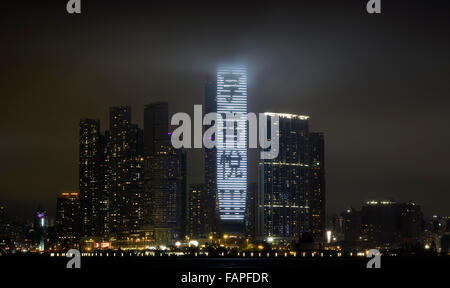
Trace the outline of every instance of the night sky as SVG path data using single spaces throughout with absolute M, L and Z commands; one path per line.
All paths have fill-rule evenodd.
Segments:
M 369 199 L 413 200 L 421 204 L 426 216 L 432 213 L 450 214 L 450 150 L 450 35 L 450 2 L 437 0 L 407 1 L 382 0 L 382 15 L 368 15 L 365 10 L 366 0 L 334 1 L 289 2 L 271 1 L 186 1 L 182 3 L 158 1 L 104 1 L 82 0 L 82 15 L 68 15 L 65 10 L 66 0 L 52 1 L 34 0 L 2 5 L 0 37 L 0 92 L 2 106 L 0 116 L 0 203 L 6 205 L 9 216 L 30 218 L 39 204 L 54 214 L 56 198 L 60 193 L 78 189 L 78 127 L 80 118 L 100 118 L 102 130 L 107 130 L 109 106 L 130 104 L 134 122 L 142 126 L 144 105 L 155 101 L 168 100 L 171 112 L 193 112 L 193 104 L 202 104 L 204 100 L 203 88 L 205 76 L 220 63 L 245 63 L 249 70 L 249 111 L 256 112 L 270 111 L 310 115 L 310 130 L 325 132 L 326 157 L 327 205 L 329 213 L 338 212 L 351 206 L 358 208 Z M 188 152 L 188 183 L 203 181 L 202 150 Z M 248 164 L 252 180 L 256 180 L 256 162 Z

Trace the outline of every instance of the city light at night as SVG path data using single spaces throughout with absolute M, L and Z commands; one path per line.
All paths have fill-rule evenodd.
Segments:
M 64 285 L 113 287 L 120 286 L 287 288 L 309 285 L 350 287 L 371 284 L 405 287 L 420 284 L 445 286 L 450 260 L 450 175 L 448 171 L 450 135 L 450 0 L 251 1 L 237 0 L 217 1 L 23 0 L 2 2 L 0 89 L 3 110 L 0 114 L 0 272 L 2 287 L 28 279 L 33 286 Z

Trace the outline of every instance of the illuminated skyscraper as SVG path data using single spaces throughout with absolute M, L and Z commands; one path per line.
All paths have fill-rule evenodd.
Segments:
M 131 124 L 128 131 L 129 135 L 127 140 L 129 147 L 129 153 L 127 158 L 128 166 L 127 183 L 130 197 L 129 216 L 129 220 L 128 227 L 133 231 L 138 230 L 142 222 L 144 214 L 143 204 L 144 204 L 143 192 L 144 186 L 144 172 L 143 141 L 143 131 L 135 124 Z
M 146 213 L 145 222 L 154 228 L 156 243 L 168 245 L 172 239 L 184 237 L 186 227 L 186 213 L 187 207 L 186 198 L 186 155 L 184 151 L 172 147 L 168 130 L 168 104 L 164 102 L 160 102 L 147 105 L 144 112 L 144 132 L 145 136 L 144 143 L 146 153 L 145 158 L 145 185 L 144 189 L 145 209 Z
M 205 225 L 206 233 L 217 232 L 218 215 L 217 178 L 216 172 L 217 170 L 216 157 L 217 149 L 216 147 L 209 149 L 205 148 L 205 173 L 204 178 L 205 184 L 206 212 L 206 218 Z M 217 112 L 217 76 L 210 76 L 206 78 L 205 89 L 205 114 L 215 112 Z M 210 126 L 205 126 L 206 131 Z M 211 139 L 214 140 L 215 136 L 214 134 Z
M 46 232 L 46 231 L 48 224 L 48 220 L 47 211 L 43 210 L 41 207 L 39 207 L 36 212 L 34 220 L 34 228 L 36 232 L 42 233 Z
M 142 219 L 142 204 L 143 174 L 143 132 L 135 124 L 131 124 L 131 111 L 130 107 L 123 106 L 110 108 L 110 130 L 105 133 L 107 137 L 106 158 L 105 191 L 107 190 L 109 203 L 109 231 L 118 235 L 126 233 L 132 230 L 137 229 Z
M 259 164 L 259 189 L 256 198 L 257 205 L 256 228 L 256 233 L 259 238 L 265 238 L 269 237 L 293 240 L 298 240 L 302 233 L 310 232 L 309 221 L 309 203 L 310 181 L 308 138 L 309 129 L 308 116 L 288 114 L 277 114 L 279 117 L 279 153 L 277 158 L 273 159 L 260 159 Z M 272 115 L 275 113 L 265 113 L 268 117 L 268 122 L 273 121 Z M 270 127 L 268 130 L 268 136 L 270 139 Z
M 279 153 L 276 159 L 259 159 L 259 187 L 256 199 L 256 233 L 259 238 L 271 237 L 283 239 L 297 240 L 301 237 L 305 239 L 309 237 L 320 243 L 324 241 L 325 227 L 325 167 L 324 138 L 323 133 L 309 132 L 308 116 L 278 113 L 266 113 L 269 123 L 275 119 L 271 116 L 279 115 Z M 270 139 L 270 128 L 266 132 Z
M 205 211 L 206 205 L 205 198 L 205 189 L 203 184 L 189 184 L 188 205 L 188 222 L 187 220 L 188 233 L 190 237 L 205 237 L 205 225 L 206 215 Z
M 161 241 L 159 244 L 169 244 L 169 241 L 184 236 L 186 219 L 186 155 L 184 152 L 168 147 L 166 151 L 160 151 L 153 155 L 145 157 L 145 191 L 147 199 L 148 210 L 150 213 L 147 218 L 147 222 L 155 228 L 155 237 Z
M 99 120 L 87 119 L 80 119 L 79 152 L 79 178 L 80 200 L 81 210 L 80 214 L 81 220 L 81 229 L 82 235 L 89 236 L 95 236 L 102 235 L 103 227 L 105 225 L 106 207 L 104 206 L 106 198 L 103 188 L 104 166 L 104 139 L 100 132 L 100 125 Z
M 323 133 L 309 133 L 310 160 L 311 176 L 310 213 L 311 219 L 310 223 L 311 227 L 311 232 L 316 242 L 321 242 L 324 240 L 325 234 L 326 217 L 325 213 L 326 209 L 325 204 L 326 189 L 325 182 L 325 174 L 324 139 Z
M 220 65 L 217 71 L 217 113 L 222 116 L 222 120 L 218 121 L 217 126 L 216 178 L 217 182 L 219 215 L 221 221 L 221 225 L 234 224 L 243 224 L 245 215 L 247 186 L 247 79 L 247 71 L 245 67 L 241 66 L 232 66 Z M 236 117 L 230 120 L 230 116 Z
M 256 221 L 256 214 L 255 214 L 257 210 L 256 201 L 256 194 L 258 190 L 258 188 L 257 183 L 249 183 L 248 187 L 247 196 L 246 215 L 245 219 L 246 227 L 246 236 L 251 239 L 255 239 L 256 235 L 255 227 Z
M 48 219 L 47 212 L 40 207 L 38 207 L 38 208 L 35 215 L 34 222 L 34 227 L 33 240 L 35 243 L 39 243 L 39 251 L 44 251 L 45 245 L 45 239 L 47 236 Z

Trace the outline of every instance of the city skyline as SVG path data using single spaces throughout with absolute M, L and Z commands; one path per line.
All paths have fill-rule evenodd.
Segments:
M 324 285 L 358 285 L 362 282 L 347 275 L 359 275 L 366 279 L 383 278 L 381 274 L 391 274 L 401 286 L 424 277 L 427 281 L 446 275 L 450 262 L 450 149 L 450 0 L 228 0 L 224 1 L 98 0 L 23 0 L 2 2 L 0 65 L 0 266 L 7 280 L 13 270 L 34 281 L 54 282 L 61 276 L 94 285 L 76 274 L 89 273 L 104 286 L 110 281 L 130 284 L 143 279 L 150 285 L 162 283 L 166 287 L 202 286 L 287 287 L 313 279 Z
M 397 200 L 399 200 L 391 195 L 386 195 L 388 196 L 374 197 L 368 197 L 363 199 L 360 203 L 356 203 L 356 205 L 346 205 L 342 206 L 340 210 L 330 211 L 332 212 L 327 213 L 327 220 L 330 220 L 331 214 L 336 215 L 348 208 L 353 208 L 358 206 L 358 204 L 363 204 L 370 200 L 384 201 Z M 80 121 L 86 120 L 91 122 L 93 122 L 89 124 L 95 123 L 94 124 L 98 130 L 96 133 L 103 133 L 108 132 L 107 124 L 108 125 L 112 125 L 111 118 L 109 117 L 110 120 L 105 123 L 103 123 L 103 126 L 99 124 L 102 122 L 97 118 L 94 117 L 94 119 L 85 118 L 81 118 Z M 52 202 L 48 207 L 39 202 L 34 202 L 33 206 L 28 206 L 33 208 L 34 209 L 37 207 L 41 207 L 45 208 L 44 210 L 49 212 L 49 216 L 54 220 L 56 219 L 57 209 L 53 209 L 55 207 Z M 9 215 L 14 217 L 19 216 L 19 219 L 24 220 L 32 220 L 34 213 L 32 209 L 31 213 L 27 212 L 28 215 L 25 214 L 8 213 Z M 55 192 L 55 198 L 62 193 L 64 194 L 67 193 L 80 193 L 80 191 L 79 187 L 72 189 L 68 189 L 61 191 Z M 147 103 L 142 110 L 140 114 L 145 114 L 145 106 L 148 106 L 148 104 L 153 105 L 160 103 L 165 103 L 162 99 L 160 100 L 155 102 Z M 195 185 L 199 183 L 203 184 L 204 186 L 204 183 L 200 181 L 196 181 L 191 179 L 192 180 L 188 180 L 188 184 L 191 185 Z M 294 115 L 287 111 L 280 111 L 280 113 L 272 113 L 264 112 L 267 114 L 277 114 Z M 203 176 L 204 176 L 204 172 L 200 171 L 196 176 L 191 178 L 198 179 L 199 177 L 201 181 Z M 255 163 L 248 163 L 250 164 L 254 164 L 248 169 L 255 171 L 255 167 L 258 165 L 254 165 L 257 161 L 251 161 Z M 431 216 L 437 214 L 437 212 L 433 210 L 430 209 L 430 213 L 426 216 Z M 134 114 L 130 111 L 128 116 L 130 120 L 131 118 L 135 119 L 140 117 L 133 117 L 132 114 Z M 249 182 L 257 182 L 257 177 L 255 178 L 249 179 Z M 188 155 L 192 153 L 192 154 L 196 153 L 193 151 L 191 152 L 189 151 L 194 149 L 188 149 L 186 150 L 188 154 Z M 137 124 L 135 127 L 138 129 L 143 129 L 141 125 Z M 117 108 L 122 107 L 130 107 L 132 106 L 124 105 L 119 105 L 121 106 L 116 106 Z M 413 201 L 416 199 L 405 199 L 405 198 L 401 200 L 408 201 Z M 186 112 L 191 115 L 193 111 L 183 111 L 181 112 Z M 7 208 L 9 206 L 4 204 L 6 202 L 2 202 L 3 206 Z M 169 109 L 166 108 L 166 113 L 169 113 Z M 7 209 L 8 212 L 11 212 L 11 209 Z M 146 122 L 143 119 L 142 123 Z M 257 151 L 257 149 L 250 149 L 253 150 Z M 308 118 L 310 117 L 308 116 L 303 116 Z M 96 137 L 100 137 L 102 135 L 98 134 L 100 135 Z M 168 118 L 170 119 L 171 114 Z M 180 112 L 182 111 L 178 111 L 176 112 Z M 166 142 L 167 146 L 168 142 Z M 129 109 L 132 110 L 133 112 L 133 109 Z M 135 121 L 138 122 L 140 121 Z M 258 157 L 253 157 L 256 158 Z M 257 172 L 257 167 L 256 170 Z
M 211 134 L 218 146 L 205 148 L 205 184 L 191 184 L 187 189 L 186 151 L 188 147 L 175 148 L 174 139 L 178 137 L 169 125 L 169 106 L 167 102 L 156 102 L 147 104 L 144 109 L 144 124 L 142 128 L 133 123 L 130 106 L 115 106 L 109 108 L 109 128 L 102 133 L 100 120 L 82 118 L 79 122 L 79 192 L 62 193 L 56 200 L 56 224 L 51 220 L 46 209 L 39 207 L 35 213 L 33 226 L 19 222 L 15 223 L 3 215 L 1 221 L 1 242 L 4 251 L 17 251 L 46 253 L 72 248 L 79 248 L 85 251 L 108 249 L 147 250 L 151 247 L 159 247 L 164 252 L 169 246 L 179 248 L 183 245 L 207 247 L 216 253 L 222 249 L 235 248 L 246 245 L 246 249 L 256 249 L 255 243 L 281 243 L 287 249 L 302 239 L 311 239 L 316 248 L 325 240 L 325 172 L 324 137 L 322 133 L 310 133 L 308 116 L 288 114 L 265 113 L 265 120 L 272 123 L 260 123 L 259 129 L 268 129 L 265 138 L 270 139 L 271 146 L 261 146 L 258 152 L 275 151 L 277 156 L 267 158 L 264 153 L 260 153 L 259 163 L 249 163 L 259 168 L 259 183 L 249 183 L 247 179 L 247 158 L 248 140 L 247 133 L 255 133 L 248 126 L 256 127 L 247 123 L 247 80 L 246 67 L 219 65 L 212 86 L 209 77 L 205 83 L 205 102 L 214 104 L 212 108 L 219 113 L 213 125 L 218 128 Z M 230 246 L 224 244 L 230 236 Z
M 103 128 L 108 126 L 108 106 L 131 105 L 133 122 L 143 127 L 143 106 L 151 102 L 169 101 L 170 114 L 181 111 L 191 113 L 192 104 L 203 104 L 205 75 L 211 67 L 224 60 L 246 59 L 249 69 L 249 111 L 303 114 L 311 116 L 312 127 L 326 134 L 328 211 L 337 213 L 349 206 L 356 206 L 368 200 L 393 198 L 400 201 L 414 200 L 422 205 L 425 215 L 450 213 L 448 194 L 449 178 L 445 171 L 449 157 L 447 128 L 450 119 L 445 108 L 448 104 L 449 43 L 446 29 L 448 22 L 439 1 L 422 9 L 425 4 L 415 1 L 416 6 L 384 3 L 385 12 L 378 19 L 361 13 L 361 3 L 329 4 L 326 10 L 319 4 L 277 6 L 269 3 L 259 3 L 258 7 L 246 6 L 232 15 L 209 5 L 194 4 L 190 7 L 162 6 L 150 7 L 140 3 L 128 8 L 133 17 L 119 9 L 123 3 L 108 8 L 98 3 L 85 3 L 87 13 L 77 18 L 65 16 L 65 11 L 47 1 L 29 4 L 33 11 L 6 4 L 5 28 L 4 64 L 1 68 L 4 106 L 8 108 L 1 116 L 2 145 L 1 156 L 7 165 L 1 168 L 4 182 L 0 198 L 9 215 L 30 218 L 39 203 L 54 216 L 55 199 L 60 193 L 78 190 L 78 167 L 77 128 L 80 118 L 99 119 Z M 204 182 L 204 174 L 191 163 L 188 184 Z M 203 158 L 201 151 L 191 151 L 187 160 Z M 249 170 L 249 182 L 255 182 L 257 171 Z M 223 19 L 224 14 L 232 20 L 226 25 L 213 19 Z M 36 23 L 42 29 L 37 32 L 31 23 Z M 251 162 L 257 158 L 249 154 Z
M 330 257 L 361 256 L 364 250 L 375 246 L 389 255 L 416 253 L 425 254 L 447 253 L 450 222 L 448 215 L 434 215 L 430 218 L 423 217 L 421 206 L 414 202 L 397 202 L 393 200 L 369 201 L 359 209 L 348 209 L 338 214 L 331 215 L 331 221 L 326 221 L 325 140 L 323 133 L 310 131 L 308 116 L 283 113 L 266 112 L 268 124 L 278 126 L 277 157 L 268 159 L 262 156 L 258 162 L 258 183 L 245 183 L 247 192 L 243 220 L 232 224 L 244 224 L 238 229 L 230 224 L 229 219 L 220 217 L 220 186 L 215 187 L 214 200 L 207 191 L 205 183 L 186 185 L 186 148 L 176 149 L 172 145 L 167 102 L 148 103 L 144 109 L 145 126 L 141 128 L 132 122 L 130 106 L 110 107 L 110 128 L 102 134 L 99 120 L 81 118 L 79 124 L 79 154 L 80 192 L 61 193 L 56 202 L 56 222 L 52 221 L 45 208 L 39 206 L 34 212 L 34 224 L 15 222 L 8 218 L 2 206 L 0 215 L 3 253 L 8 250 L 51 254 L 74 247 L 86 252 L 125 249 L 136 255 L 147 250 L 170 251 L 179 256 L 192 255 L 194 246 L 201 255 L 220 255 L 226 249 L 228 255 L 241 251 L 249 251 L 260 253 L 274 249 L 296 257 L 297 253 L 328 253 Z M 208 93 L 209 83 L 205 82 L 205 99 L 213 95 Z M 267 257 L 277 257 L 277 252 L 268 252 Z M 272 128 L 266 128 L 271 139 Z M 211 202 L 216 204 L 211 214 Z M 216 91 L 218 97 L 224 87 Z M 209 174 L 205 169 L 205 181 Z M 237 125 L 233 125 L 236 135 Z
M 112 125 L 111 119 L 102 125 L 100 125 L 101 121 L 99 119 L 95 118 L 96 119 L 81 118 L 80 120 L 81 122 L 86 121 L 90 124 L 96 125 L 95 126 L 97 130 L 96 133 L 101 133 L 96 137 L 98 137 L 102 136 L 100 134 L 103 133 L 108 132 L 107 124 Z M 51 202 L 49 206 L 41 205 L 43 204 L 38 202 L 35 206 L 31 208 L 34 209 L 37 207 L 41 207 L 45 208 L 44 210 L 49 212 L 50 214 L 51 219 L 55 220 L 56 219 L 57 209 L 54 209 L 55 206 Z M 359 203 L 360 204 L 366 203 L 368 200 L 372 200 L 374 199 L 378 201 L 382 201 L 399 200 L 394 197 L 391 195 L 387 195 L 389 196 L 374 197 L 370 197 L 366 198 Z M 348 208 L 353 208 L 358 206 L 357 202 L 356 205 L 348 205 L 341 207 L 341 209 L 327 213 L 327 220 L 330 220 L 331 214 L 336 215 Z M 33 209 L 31 212 L 27 212 L 28 216 L 22 217 L 26 214 L 22 214 L 8 213 L 10 217 L 11 216 L 15 217 L 19 214 L 19 219 L 26 220 L 31 220 L 34 214 Z M 71 190 L 69 189 L 61 191 L 55 192 L 55 198 L 62 193 L 64 194 L 67 193 L 80 193 L 80 191 L 79 187 Z M 195 185 L 199 183 L 203 184 L 204 186 L 204 182 L 191 180 L 187 183 L 190 185 Z M 250 166 L 249 170 L 254 170 L 257 165 L 255 165 L 256 161 L 253 161 Z M 204 172 L 202 171 L 201 170 L 198 176 L 194 178 L 200 178 L 200 181 L 203 175 L 204 177 Z M 431 210 L 428 216 L 431 216 L 437 214 L 437 212 L 430 209 Z M 166 103 L 161 101 L 157 101 L 153 103 L 150 103 L 150 105 L 157 105 L 160 103 Z M 295 115 L 293 114 L 288 113 L 285 111 L 280 113 L 280 115 Z M 130 110 L 128 118 L 138 118 L 140 117 L 133 117 L 131 116 L 132 114 Z M 141 114 L 145 114 L 145 106 L 149 106 L 148 105 L 144 105 L 144 109 L 143 109 Z M 249 179 L 249 182 L 255 182 L 257 178 L 255 179 Z M 403 199 L 401 200 L 408 201 L 413 201 L 416 199 L 409 199 L 405 200 Z M 126 106 L 121 105 L 116 107 L 129 107 L 131 106 Z M 190 154 L 189 150 L 193 150 L 191 149 L 186 149 L 187 153 Z M 136 125 L 137 130 L 138 129 L 144 129 L 142 128 L 137 128 L 141 125 Z M 169 113 L 169 108 L 168 110 L 166 106 L 166 113 Z M 278 114 L 276 113 L 272 113 L 264 112 L 267 114 Z M 5 205 L 3 201 L 3 207 L 8 207 L 8 205 Z M 185 111 L 189 114 L 193 111 Z M 11 212 L 11 209 L 7 209 L 8 212 Z M 301 117 L 305 117 L 309 118 L 309 116 L 303 116 Z M 250 149 L 255 151 L 258 149 Z M 164 141 L 169 141 L 169 139 L 168 139 Z M 166 142 L 167 146 L 168 142 Z M 144 122 L 146 121 L 141 121 Z M 164 140 L 159 140 L 162 141 Z

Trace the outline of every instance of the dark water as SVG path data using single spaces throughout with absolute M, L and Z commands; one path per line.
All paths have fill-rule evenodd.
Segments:
M 366 269 L 367 258 L 358 257 L 326 258 L 317 257 L 313 258 L 213 258 L 166 257 L 81 257 L 82 268 L 87 269 L 152 269 L 159 270 L 174 269 L 179 270 L 224 269 L 245 269 L 268 270 L 289 270 L 314 268 L 333 269 Z M 54 269 L 64 269 L 69 258 L 61 257 L 54 257 L 34 255 L 32 256 L 17 256 L 9 255 L 0 257 L 0 265 L 4 268 L 12 268 L 19 267 L 22 269 L 48 267 Z M 419 268 L 440 268 L 444 266 L 450 268 L 450 256 L 408 257 L 386 257 L 382 256 L 382 269 L 388 269 L 407 268 L 412 269 Z

